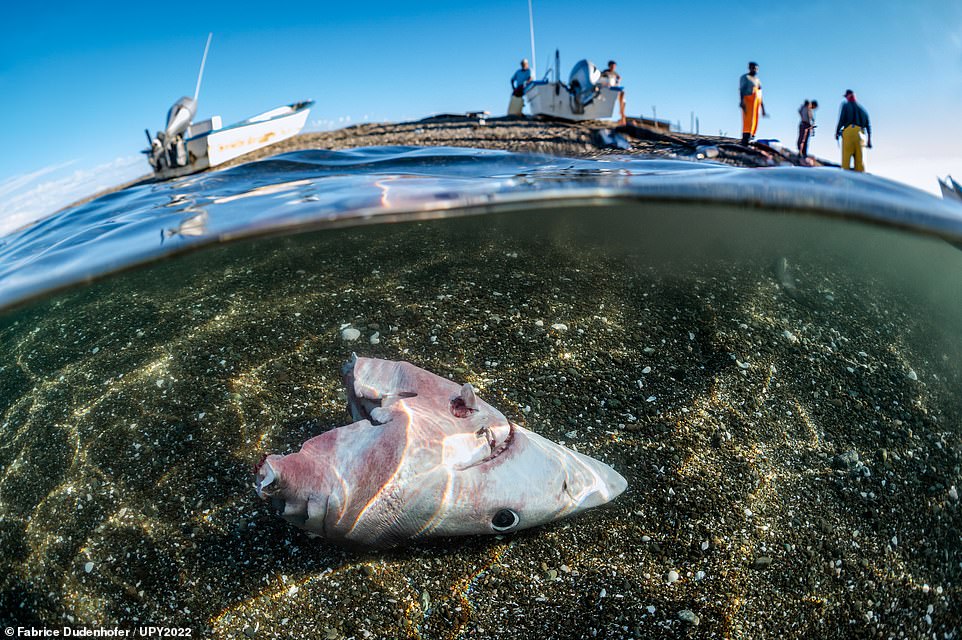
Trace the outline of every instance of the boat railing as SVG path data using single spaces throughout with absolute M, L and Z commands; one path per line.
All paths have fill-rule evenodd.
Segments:
M 285 105 L 252 117 L 247 120 L 249 122 L 262 122 L 277 117 L 290 114 L 294 112 L 294 108 L 289 105 Z

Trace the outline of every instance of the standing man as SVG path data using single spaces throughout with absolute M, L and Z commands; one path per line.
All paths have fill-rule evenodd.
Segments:
M 743 112 L 743 127 L 742 144 L 747 145 L 755 135 L 757 130 L 759 114 L 768 117 L 762 99 L 762 88 L 758 74 L 758 63 L 749 61 L 748 66 L 749 71 L 740 77 L 740 107 Z
M 808 145 L 809 139 L 815 127 L 814 112 L 818 107 L 818 102 L 815 100 L 806 100 L 799 110 L 800 119 L 797 144 L 800 156 L 805 159 L 808 154 Z
M 508 115 L 513 116 L 523 116 L 523 97 L 526 85 L 531 82 L 532 76 L 527 59 L 522 59 L 520 63 L 520 68 L 514 74 L 511 79 L 512 95 L 509 104 Z
M 613 60 L 609 60 L 607 69 L 601 72 L 602 81 L 613 87 L 621 87 L 621 77 L 616 70 L 617 63 Z M 619 93 L 618 101 L 619 99 L 620 116 L 619 125 L 626 125 L 625 104 L 624 90 Z
M 851 161 L 854 156 L 854 171 L 859 172 L 864 172 L 861 133 L 864 129 L 867 135 L 867 147 L 872 148 L 870 123 L 868 114 L 862 106 L 857 103 L 855 93 L 849 89 L 844 93 L 845 101 L 842 105 L 840 112 L 835 136 L 836 140 L 842 138 L 842 169 L 851 169 Z

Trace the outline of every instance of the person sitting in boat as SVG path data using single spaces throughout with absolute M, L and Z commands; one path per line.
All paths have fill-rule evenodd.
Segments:
M 526 86 L 532 81 L 532 76 L 527 59 L 522 59 L 520 65 L 520 69 L 515 72 L 511 79 L 512 95 L 509 102 L 508 115 L 520 117 L 523 116 L 524 94 Z
M 601 72 L 602 82 L 606 82 L 609 86 L 616 87 L 621 87 L 621 76 L 616 72 L 617 63 L 613 60 L 609 60 L 607 69 Z M 620 118 L 619 125 L 625 125 L 626 123 L 624 91 L 620 91 L 619 96 Z

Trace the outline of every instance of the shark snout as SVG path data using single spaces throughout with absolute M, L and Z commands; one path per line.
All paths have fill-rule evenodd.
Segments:
M 604 468 L 595 469 L 596 480 L 591 489 L 579 502 L 579 509 L 586 509 L 602 505 L 611 501 L 624 492 L 627 487 L 627 480 L 613 469 L 605 465 L 598 465 Z
M 627 489 L 627 480 L 611 467 L 597 460 L 578 454 L 574 454 L 579 464 L 569 469 L 568 477 L 565 483 L 565 490 L 578 511 L 602 505 L 612 501 Z

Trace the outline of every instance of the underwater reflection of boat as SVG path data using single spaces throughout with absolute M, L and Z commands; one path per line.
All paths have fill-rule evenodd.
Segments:
M 943 199 L 956 201 L 962 203 L 962 186 L 950 176 L 946 176 L 945 180 L 939 178 L 939 183 Z
M 189 211 L 194 212 L 190 216 L 184 219 L 177 227 L 164 230 L 161 234 L 161 243 L 170 236 L 193 237 L 202 236 L 206 231 L 208 220 L 208 214 L 206 210 L 200 209 L 188 209 L 184 211 Z

